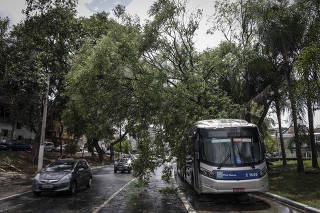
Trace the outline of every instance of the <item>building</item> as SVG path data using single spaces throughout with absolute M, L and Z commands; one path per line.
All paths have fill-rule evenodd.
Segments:
M 31 130 L 31 128 L 18 121 L 19 122 L 16 122 L 12 123 L 10 117 L 10 112 L 6 106 L 5 104 L 1 104 L 0 107 L 0 137 L 1 141 L 11 139 L 21 140 L 25 140 L 30 141 L 34 140 L 35 136 L 35 132 Z
M 295 145 L 293 141 L 294 137 L 294 130 L 293 126 L 288 128 L 283 128 L 283 138 L 285 147 L 286 157 L 289 158 L 296 158 Z M 311 156 L 311 152 L 309 140 L 307 138 L 309 134 L 309 132 L 308 128 L 304 125 L 299 125 L 299 126 L 304 134 L 305 140 L 301 139 L 301 148 L 302 156 L 306 158 L 312 157 Z M 276 139 L 276 140 L 278 147 L 278 153 L 281 153 L 280 142 L 280 136 L 278 130 L 275 128 L 271 130 L 271 136 Z M 319 157 L 320 155 L 320 128 L 315 128 L 315 135 L 316 147 L 318 155 Z

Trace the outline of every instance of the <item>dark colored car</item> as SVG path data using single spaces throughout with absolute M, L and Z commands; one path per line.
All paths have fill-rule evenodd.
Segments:
M 9 142 L 8 140 L 9 149 L 13 151 L 30 151 L 31 149 L 31 145 L 28 143 L 26 143 L 22 141 L 10 140 Z
M 66 191 L 71 194 L 75 194 L 80 187 L 85 186 L 90 189 L 92 181 L 92 172 L 86 160 L 82 159 L 75 159 L 69 158 L 71 159 L 66 159 L 58 160 L 44 168 L 35 176 L 32 190 L 35 195 L 39 196 L 43 192 L 55 192 Z
M 114 167 L 114 173 L 117 173 L 117 171 L 128 171 L 128 173 L 131 173 L 132 169 L 131 159 L 127 158 L 120 158 L 119 160 L 115 162 Z
M 0 150 L 9 150 L 9 144 L 8 143 L 0 142 Z

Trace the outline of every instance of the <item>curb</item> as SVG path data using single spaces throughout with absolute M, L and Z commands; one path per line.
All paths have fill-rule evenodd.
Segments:
M 180 199 L 184 205 L 184 206 L 188 213 L 196 213 L 196 211 L 192 206 L 191 204 L 187 199 L 184 193 L 181 191 L 176 183 L 176 182 L 174 179 L 175 183 L 173 185 L 177 191 L 177 194 Z
M 257 192 L 255 194 L 276 200 L 286 204 L 290 206 L 292 206 L 298 209 L 303 210 L 310 213 L 320 213 L 320 209 L 317 209 L 301 203 L 294 201 L 284 197 L 282 197 L 278 195 L 267 192 Z
M 196 213 L 196 211 L 192 206 L 191 204 L 186 197 L 183 191 L 182 192 L 177 184 L 175 177 L 176 177 L 175 175 L 174 168 L 172 172 L 173 185 L 176 190 L 177 190 L 177 194 L 180 199 L 184 205 L 184 206 L 188 213 Z

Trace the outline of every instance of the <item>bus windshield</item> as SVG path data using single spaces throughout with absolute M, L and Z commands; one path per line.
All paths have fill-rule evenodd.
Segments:
M 259 137 L 258 129 L 255 127 L 238 127 L 236 128 L 208 129 L 200 129 L 201 158 L 202 161 L 211 165 L 220 167 L 223 166 L 233 167 L 242 166 L 253 166 L 260 163 L 264 160 L 264 153 L 262 153 L 262 149 Z

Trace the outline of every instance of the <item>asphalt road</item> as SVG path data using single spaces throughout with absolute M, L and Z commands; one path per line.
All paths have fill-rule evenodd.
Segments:
M 39 213 L 62 212 L 66 213 L 73 212 L 94 212 L 105 203 L 115 193 L 133 178 L 131 174 L 121 173 L 114 174 L 113 166 L 107 166 L 105 167 L 93 170 L 93 180 L 91 189 L 79 189 L 78 193 L 74 195 L 69 195 L 66 193 L 44 193 L 39 197 L 35 197 L 31 192 L 15 197 L 0 201 L 0 212 L 21 212 L 25 213 L 30 212 L 34 213 L 39 212 Z
M 35 197 L 31 192 L 0 201 L 0 213 L 5 212 L 37 212 L 41 213 L 62 212 L 66 213 L 73 212 L 90 212 L 94 213 L 113 212 L 128 212 L 132 213 L 141 212 L 186 212 L 180 200 L 174 194 L 170 195 L 163 195 L 159 193 L 159 189 L 163 188 L 159 172 L 153 177 L 147 194 L 143 192 L 135 191 L 133 184 L 127 185 L 133 178 L 131 174 L 123 173 L 114 174 L 113 166 L 105 166 L 105 167 L 93 170 L 93 180 L 91 189 L 82 188 L 76 195 L 69 195 L 65 193 L 46 193 L 41 195 L 41 197 Z M 188 200 L 197 213 L 213 213 L 226 212 L 233 213 L 237 212 L 248 213 L 300 213 L 301 211 L 266 198 L 259 197 L 253 194 L 246 195 L 196 195 L 189 185 L 184 182 L 177 176 L 175 176 L 178 186 L 185 194 Z
M 303 211 L 298 210 L 294 208 L 266 198 L 258 196 L 254 194 L 228 194 L 206 195 L 197 195 L 192 188 L 177 175 L 175 175 L 176 180 L 179 187 L 185 194 L 187 199 L 191 205 L 197 213 L 218 213 L 222 212 L 235 213 L 241 212 L 242 213 L 302 213 Z

